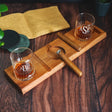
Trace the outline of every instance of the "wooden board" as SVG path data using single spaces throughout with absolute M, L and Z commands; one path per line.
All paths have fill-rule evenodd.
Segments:
M 45 46 L 36 51 L 35 50 L 35 55 L 32 60 L 35 67 L 36 72 L 34 76 L 31 80 L 26 81 L 22 81 L 18 80 L 14 77 L 12 66 L 9 67 L 5 69 L 6 74 L 10 77 L 13 82 L 19 87 L 23 94 L 24 94 L 29 91 L 43 81 L 52 75 L 59 70 L 64 67 L 65 63 L 61 60 L 59 59 L 55 59 L 51 57 L 48 51 L 48 46 L 59 46 L 65 49 L 66 53 L 65 55 L 71 60 L 73 60 L 75 59 L 82 54 L 95 45 L 106 37 L 106 32 L 105 32 L 99 28 L 95 26 L 95 29 L 93 34 L 91 38 L 87 41 L 82 41 L 75 39 L 73 35 L 74 33 L 74 29 L 73 29 L 65 34 L 68 37 L 73 41 L 82 47 L 81 51 L 79 52 L 78 52 L 66 43 L 59 38 L 51 42 Z

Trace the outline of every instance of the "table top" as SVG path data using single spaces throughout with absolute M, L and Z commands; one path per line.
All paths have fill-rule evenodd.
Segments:
M 2 14 L 3 15 L 5 15 L 18 12 L 23 12 L 34 9 L 43 8 L 45 7 L 57 5 L 58 6 L 60 11 L 66 20 L 67 20 L 71 27 L 69 29 L 63 30 L 60 32 L 64 33 L 68 31 L 74 27 L 76 16 L 79 12 L 87 12 L 91 13 L 95 16 L 96 20 L 96 21 L 95 25 L 107 32 L 107 38 L 102 41 L 73 61 L 82 71 L 83 72 L 83 76 L 81 78 L 77 77 L 75 73 L 67 66 L 60 70 L 50 77 L 38 85 L 33 89 L 24 95 L 21 94 L 21 93 L 14 84 L 7 76 L 3 69 L 5 69 L 11 65 L 11 62 L 9 58 L 10 52 L 1 48 L 0 49 L 0 105 L 0 112 L 56 112 L 111 112 L 112 108 L 112 71 L 111 73 L 112 67 L 112 36 L 111 38 L 112 32 L 112 24 L 111 19 L 112 21 L 111 9 L 105 17 L 98 17 L 95 13 L 95 9 L 91 3 L 85 3 L 81 4 L 75 3 L 33 3 L 27 4 L 17 3 L 11 4 L 7 4 L 9 9 L 9 11 Z M 57 32 L 55 32 L 37 38 L 35 39 L 30 40 L 30 48 L 34 51 L 38 50 L 39 49 L 47 44 L 57 38 Z

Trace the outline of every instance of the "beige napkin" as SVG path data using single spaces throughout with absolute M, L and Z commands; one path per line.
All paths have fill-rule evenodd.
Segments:
M 32 39 L 49 33 L 61 30 L 67 28 L 71 27 L 69 25 L 63 17 L 59 11 L 57 6 L 51 6 L 51 7 L 39 9 L 33 10 L 28 11 L 24 13 L 15 13 L 11 14 L 1 17 L 0 18 L 0 28 L 3 30 L 8 30 L 6 29 L 14 30 L 21 34 L 25 35 L 30 39 Z

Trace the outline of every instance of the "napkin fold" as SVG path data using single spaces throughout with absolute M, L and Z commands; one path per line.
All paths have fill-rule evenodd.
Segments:
M 65 29 L 65 28 L 69 28 L 70 26 L 64 18 L 60 12 L 57 6 L 53 6 L 49 7 L 40 9 L 38 9 L 27 11 L 23 13 L 15 13 L 11 14 L 1 17 L 0 18 L 0 28 L 3 30 L 8 30 L 6 29 L 14 30 L 20 34 L 26 35 L 29 39 L 32 39 L 49 33 Z

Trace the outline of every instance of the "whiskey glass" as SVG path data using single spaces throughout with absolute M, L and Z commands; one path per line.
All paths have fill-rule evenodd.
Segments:
M 34 75 L 35 71 L 32 61 L 33 54 L 32 50 L 26 47 L 20 47 L 15 49 L 10 53 L 10 57 L 12 64 L 15 77 L 20 80 L 23 81 L 31 79 Z
M 78 14 L 78 16 L 76 17 L 75 28 L 74 34 L 75 38 L 79 39 L 77 40 L 85 41 L 92 37 L 93 29 L 94 31 L 95 18 L 92 14 L 88 13 L 82 13 Z

